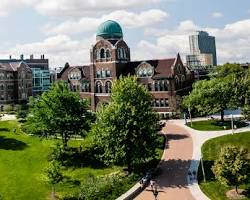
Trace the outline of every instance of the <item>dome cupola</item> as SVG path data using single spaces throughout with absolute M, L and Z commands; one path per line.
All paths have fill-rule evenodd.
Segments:
M 109 20 L 104 22 L 98 27 L 96 36 L 97 38 L 110 39 L 121 39 L 123 38 L 123 34 L 121 26 L 116 22 L 112 20 Z

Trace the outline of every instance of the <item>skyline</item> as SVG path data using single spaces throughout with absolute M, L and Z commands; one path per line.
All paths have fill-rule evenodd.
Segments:
M 19 55 L 24 54 L 27 59 L 31 53 L 38 57 L 43 54 L 50 59 L 50 68 L 63 66 L 66 61 L 73 65 L 80 65 L 89 63 L 89 54 L 91 46 L 95 41 L 95 35 L 98 25 L 104 21 L 109 19 L 114 20 L 121 24 L 124 35 L 124 39 L 128 44 L 131 49 L 132 60 L 159 59 L 173 57 L 179 52 L 185 62 L 185 55 L 189 53 L 189 49 L 188 36 L 198 30 L 204 30 L 216 37 L 217 55 L 219 65 L 225 62 L 249 62 L 250 58 L 250 49 L 249 45 L 250 41 L 250 3 L 245 0 L 236 1 L 230 0 L 223 0 L 219 3 L 214 0 L 208 2 L 195 0 L 190 1 L 180 0 L 133 0 L 121 1 L 107 0 L 104 6 L 100 0 L 87 0 L 89 1 L 75 0 L 70 1 L 62 0 L 53 0 L 53 2 L 48 0 L 16 0 L 12 1 L 0 0 L 0 24 L 2 28 L 0 32 L 1 43 L 0 54 L 1 59 L 8 58 L 10 54 L 14 58 L 19 58 Z

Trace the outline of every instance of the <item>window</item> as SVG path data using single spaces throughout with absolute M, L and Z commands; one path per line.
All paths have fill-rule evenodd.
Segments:
M 83 82 L 81 86 L 81 91 L 84 92 L 89 92 L 90 90 L 90 86 L 89 82 Z
M 102 93 L 102 85 L 100 81 L 97 81 L 95 85 L 95 89 L 96 93 Z
M 100 50 L 98 48 L 96 51 L 96 58 L 99 59 L 100 59 Z
M 101 76 L 102 78 L 106 78 L 106 71 L 104 70 L 101 71 Z
M 106 51 L 106 58 L 110 58 L 111 57 L 110 50 L 108 48 Z
M 105 85 L 105 91 L 106 93 L 110 93 L 111 91 L 112 84 L 111 81 L 107 81 Z
M 108 70 L 106 72 L 106 77 L 111 77 L 111 72 L 112 71 Z
M 148 83 L 148 90 L 151 91 L 152 91 L 152 84 L 150 83 Z
M 145 62 L 143 62 L 137 67 L 136 71 L 138 72 L 136 72 L 138 77 L 152 77 L 154 73 L 154 67 L 149 64 Z
M 96 77 L 99 78 L 101 78 L 101 71 L 99 69 L 96 73 Z
M 153 103 L 154 104 L 153 107 L 161 107 L 166 108 L 164 107 L 169 107 L 168 99 L 166 97 L 165 99 L 163 98 L 161 99 L 155 99 Z
M 169 104 L 168 99 L 165 99 L 165 106 L 168 107 L 169 107 Z
M 4 90 L 4 84 L 1 84 L 0 86 L 0 90 Z
M 100 57 L 101 59 L 105 58 L 105 50 L 102 48 L 100 52 Z
M 165 100 L 164 99 L 160 99 L 160 107 L 165 107 Z
M 0 73 L 0 80 L 3 79 L 4 79 L 5 75 L 4 73 Z

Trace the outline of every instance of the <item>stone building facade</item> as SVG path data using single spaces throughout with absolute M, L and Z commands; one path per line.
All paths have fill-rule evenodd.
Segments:
M 24 62 L 2 62 L 4 63 L 0 63 L 0 105 L 6 104 L 10 104 L 26 102 L 31 95 L 32 97 L 32 72 L 29 66 Z
M 99 26 L 96 36 L 96 42 L 92 47 L 90 51 L 90 56 L 91 64 L 84 66 L 71 66 L 67 64 L 59 74 L 57 78 L 68 82 L 71 90 L 80 92 L 81 97 L 91 99 L 91 109 L 95 112 L 98 108 L 98 106 L 109 101 L 111 88 L 114 80 L 122 76 L 134 75 L 138 77 L 138 83 L 143 84 L 149 91 L 152 95 L 154 100 L 152 103 L 153 108 L 164 116 L 174 114 L 179 112 L 179 109 L 181 97 L 189 91 L 194 80 L 193 73 L 185 66 L 183 64 L 179 54 L 175 58 L 135 61 L 131 61 L 130 56 L 130 49 L 123 39 L 123 33 L 121 27 L 117 22 L 109 20 Z

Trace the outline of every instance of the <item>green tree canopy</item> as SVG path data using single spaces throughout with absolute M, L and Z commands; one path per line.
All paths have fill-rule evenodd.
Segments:
M 218 66 L 213 72 L 210 80 L 204 80 L 196 82 L 193 86 L 193 90 L 191 91 L 190 95 L 185 97 L 183 101 L 184 108 L 189 108 L 197 112 L 202 115 L 207 114 L 213 114 L 217 112 L 221 112 L 221 120 L 224 121 L 224 110 L 230 108 L 235 108 L 240 107 L 244 108 L 246 114 L 248 113 L 250 98 L 250 76 L 249 69 L 245 69 L 238 64 L 232 64 L 228 63 L 222 66 Z
M 135 163 L 136 164 L 141 163 L 155 156 L 156 145 L 158 116 L 152 109 L 152 98 L 144 86 L 138 85 L 136 77 L 129 77 L 123 78 L 123 77 L 113 83 L 111 95 L 111 101 L 108 105 L 101 107 L 97 114 L 97 123 L 93 130 L 98 144 L 103 150 L 102 158 L 107 163 L 121 163 L 127 165 L 130 172 Z
M 30 100 L 30 113 L 26 123 L 24 127 L 27 131 L 33 134 L 39 134 L 45 136 L 55 136 L 59 135 L 61 136 L 64 147 L 66 147 L 68 141 L 72 135 L 84 135 L 89 128 L 91 116 L 91 114 L 88 110 L 89 108 L 87 100 L 82 100 L 78 94 L 70 91 L 66 83 L 62 82 L 57 82 L 59 83 L 54 84 L 48 92 L 44 92 L 40 97 Z
M 237 191 L 238 193 L 237 189 L 240 184 L 245 183 L 249 181 L 250 173 L 250 161 L 248 157 L 248 153 L 247 149 L 244 149 L 233 146 L 228 146 L 222 148 L 218 158 L 215 162 L 214 167 L 213 165 L 212 170 L 215 175 L 216 179 L 223 184 L 230 186 L 235 186 Z
M 218 112 L 222 113 L 221 114 L 221 119 L 223 122 L 224 118 L 224 111 L 225 109 L 234 107 L 234 104 L 232 102 L 232 96 L 233 84 L 229 78 L 225 78 L 219 78 L 208 80 L 204 80 L 196 82 L 193 86 L 193 89 L 189 95 L 189 96 L 184 97 L 183 103 L 184 107 L 197 110 L 200 114 L 212 114 Z

